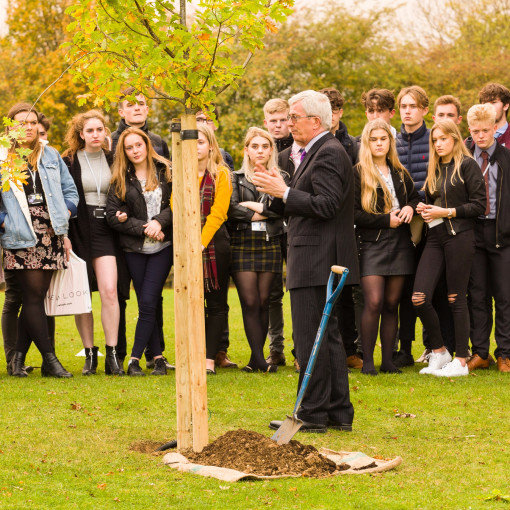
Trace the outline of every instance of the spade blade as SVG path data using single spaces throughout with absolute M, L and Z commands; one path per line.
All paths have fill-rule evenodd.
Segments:
M 286 419 L 284 420 L 282 424 L 279 428 L 274 434 L 271 439 L 277 442 L 278 445 L 287 444 L 299 430 L 303 424 L 303 421 L 296 417 L 287 415 Z

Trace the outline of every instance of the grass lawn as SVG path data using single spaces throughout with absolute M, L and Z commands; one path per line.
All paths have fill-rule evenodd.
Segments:
M 104 358 L 100 358 L 100 373 L 94 377 L 81 377 L 83 359 L 74 356 L 82 347 L 72 318 L 58 318 L 57 323 L 57 352 L 65 367 L 75 373 L 72 381 L 42 378 L 38 369 L 26 379 L 7 377 L 3 355 L 0 364 L 0 509 L 41 509 L 266 508 L 411 509 L 510 509 L 510 504 L 496 495 L 510 495 L 510 413 L 508 405 L 510 377 L 492 370 L 449 381 L 418 374 L 419 366 L 405 370 L 403 375 L 380 375 L 376 378 L 350 374 L 351 397 L 356 410 L 353 433 L 334 431 L 316 435 L 297 434 L 296 439 L 309 444 L 388 457 L 403 456 L 403 464 L 394 471 L 375 475 L 341 476 L 322 480 L 296 479 L 231 484 L 177 472 L 162 465 L 162 458 L 130 451 L 129 445 L 143 439 L 164 442 L 175 438 L 175 373 L 166 377 L 124 378 L 104 377 Z M 209 432 L 211 440 L 232 429 L 246 428 L 270 435 L 269 420 L 282 418 L 292 410 L 296 392 L 297 377 L 289 363 L 276 374 L 246 374 L 237 370 L 224 370 L 208 379 Z M 249 357 L 236 291 L 230 291 L 231 358 L 243 367 Z M 173 291 L 165 290 L 167 357 L 173 361 Z M 128 306 L 128 338 L 133 338 L 136 316 L 135 293 Z M 32 347 L 26 362 L 40 366 L 39 353 Z M 416 418 L 395 418 L 396 411 L 416 414 Z M 287 294 L 287 337 L 291 336 Z M 416 342 L 414 355 L 421 353 L 421 342 Z M 94 296 L 94 309 L 98 311 L 98 295 Z M 96 320 L 97 339 L 102 337 Z M 96 342 L 104 353 L 103 341 Z M 288 341 L 288 361 L 292 362 Z

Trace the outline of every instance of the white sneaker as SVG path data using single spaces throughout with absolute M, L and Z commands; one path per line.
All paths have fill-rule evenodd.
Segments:
M 441 352 L 431 352 L 430 354 L 428 367 L 423 368 L 419 373 L 422 374 L 431 374 L 435 371 L 440 369 L 447 364 L 453 360 L 448 350 L 445 350 Z
M 445 365 L 440 369 L 434 371 L 432 375 L 443 377 L 468 376 L 469 370 L 467 364 L 464 367 L 458 359 L 454 359 L 454 360 L 450 362 Z
M 416 360 L 414 361 L 417 363 L 428 363 L 430 355 L 432 351 L 429 349 L 425 349 L 421 356 Z

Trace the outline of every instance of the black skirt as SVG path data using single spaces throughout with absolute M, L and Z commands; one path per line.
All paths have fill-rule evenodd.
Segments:
M 280 236 L 267 238 L 266 232 L 260 231 L 252 231 L 250 228 L 245 230 L 234 231 L 231 238 L 232 254 L 232 272 L 269 272 L 278 273 L 282 271 L 282 256 L 280 242 Z
M 116 252 L 114 231 L 109 227 L 105 218 L 98 218 L 94 217 L 94 212 L 96 206 L 87 205 L 88 218 L 90 226 L 90 241 L 91 257 L 94 258 L 105 256 L 115 256 Z
M 380 230 L 380 234 L 377 241 L 359 241 L 360 271 L 360 277 L 371 275 L 386 276 L 406 275 L 414 273 L 415 265 L 415 261 L 414 246 L 411 241 L 410 236 L 409 229 L 400 227 L 395 229 L 389 228 Z

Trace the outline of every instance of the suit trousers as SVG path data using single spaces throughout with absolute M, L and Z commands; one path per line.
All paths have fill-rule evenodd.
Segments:
M 497 346 L 495 353 L 496 357 L 510 358 L 510 246 L 496 248 L 496 220 L 485 219 L 476 221 L 475 236 L 476 248 L 468 288 L 471 319 L 471 340 L 473 352 L 486 359 L 489 354 L 491 333 L 493 324 L 493 314 L 492 300 L 494 296 L 495 310 L 495 338 Z
M 307 390 L 298 413 L 298 418 L 311 423 L 327 425 L 328 420 L 344 424 L 352 424 L 354 413 L 354 409 L 350 401 L 348 373 L 345 350 L 338 329 L 337 317 L 332 312 Z M 301 385 L 321 320 L 326 300 L 326 286 L 315 286 L 290 289 L 292 321 L 296 354 L 300 366 L 299 385 Z

